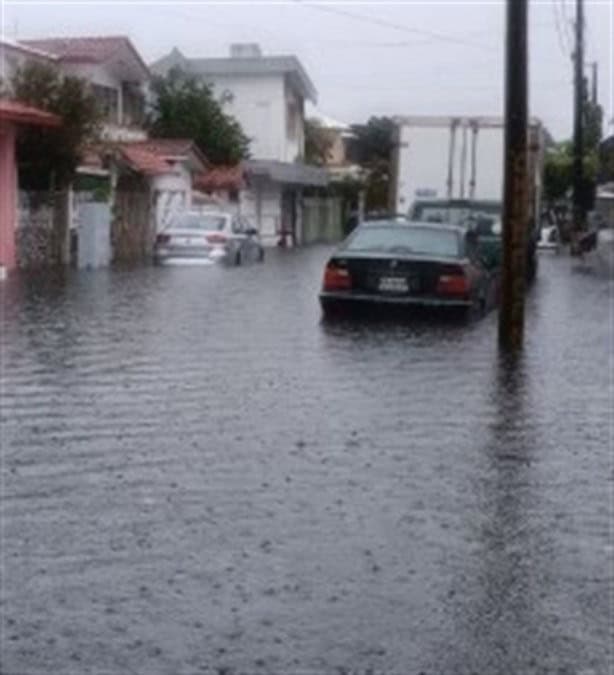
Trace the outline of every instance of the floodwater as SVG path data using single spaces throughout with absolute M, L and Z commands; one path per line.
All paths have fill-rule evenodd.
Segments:
M 495 313 L 476 323 L 321 323 L 316 297 L 327 249 L 271 252 L 264 265 L 242 268 L 139 268 L 12 280 L 1 287 L 2 426 L 0 664 L 1 675 L 383 674 L 406 675 L 611 675 L 614 671 L 613 284 L 566 258 L 544 255 L 538 282 L 528 298 L 526 351 L 515 364 L 497 356 Z

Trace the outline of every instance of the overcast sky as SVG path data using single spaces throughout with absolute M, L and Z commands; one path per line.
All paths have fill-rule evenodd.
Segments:
M 140 2 L 68 0 L 2 0 L 2 33 L 9 38 L 33 38 L 52 36 L 127 34 L 148 63 L 177 46 L 187 56 L 224 56 L 231 42 L 258 42 L 265 53 L 292 53 L 299 57 L 318 89 L 320 112 L 351 123 L 365 120 L 372 114 L 503 114 L 503 70 L 504 0 L 448 0 L 381 2 L 328 2 L 289 0 L 285 2 L 197 2 Z M 574 0 L 530 0 L 530 47 L 531 113 L 541 118 L 557 138 L 570 137 L 572 126 L 572 71 L 570 59 Z M 614 117 L 613 80 L 614 0 L 586 0 L 586 60 L 599 62 L 600 96 L 609 120 Z

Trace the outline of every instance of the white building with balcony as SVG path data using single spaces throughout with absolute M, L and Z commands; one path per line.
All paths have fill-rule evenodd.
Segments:
M 303 188 L 310 186 L 319 187 L 327 185 L 327 175 L 325 171 L 304 164 L 304 110 L 306 101 L 316 102 L 317 96 L 315 87 L 296 56 L 263 55 L 257 44 L 237 44 L 231 46 L 230 56 L 222 58 L 187 58 L 176 48 L 151 66 L 152 72 L 165 76 L 173 69 L 178 69 L 209 85 L 225 112 L 237 120 L 250 140 L 250 159 L 243 163 L 248 188 L 241 190 L 238 207 L 257 223 L 265 242 L 272 243 L 287 235 L 294 244 L 302 240 L 301 201 Z

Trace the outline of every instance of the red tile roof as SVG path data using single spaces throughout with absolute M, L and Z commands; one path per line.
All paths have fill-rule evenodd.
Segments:
M 194 180 L 194 187 L 205 192 L 211 192 L 219 190 L 240 190 L 245 184 L 243 167 L 239 165 L 234 166 L 222 166 L 214 167 L 207 172 L 196 176 Z
M 184 139 L 150 139 L 143 141 L 121 142 L 103 146 L 90 146 L 83 150 L 80 166 L 95 169 L 103 168 L 102 158 L 106 155 L 113 154 L 133 170 L 143 174 L 152 176 L 167 173 L 173 171 L 172 161 L 179 159 L 185 161 L 191 159 L 195 154 L 202 162 L 202 166 L 208 166 L 207 160 L 200 154 L 192 141 Z
M 157 166 L 161 169 L 164 164 L 164 170 L 156 171 L 157 174 L 170 171 L 169 161 L 177 159 L 196 161 L 196 165 L 202 167 L 209 167 L 209 162 L 192 140 L 186 139 L 149 139 L 144 141 L 127 142 L 120 144 L 121 152 L 128 150 L 132 157 L 140 157 L 142 162 L 146 162 L 151 167 Z
M 0 99 L 0 121 L 6 121 L 21 124 L 28 124 L 40 126 L 57 127 L 61 125 L 61 119 L 56 115 L 25 104 L 15 100 L 4 99 Z
M 150 176 L 168 173 L 171 169 L 168 163 L 160 156 L 146 149 L 138 147 L 139 144 L 128 143 L 120 146 L 119 150 L 124 159 L 133 170 Z
M 148 71 L 148 68 L 132 44 L 129 38 L 125 36 L 104 36 L 102 37 L 68 37 L 24 40 L 20 41 L 23 45 L 43 51 L 57 56 L 60 60 L 67 61 L 90 63 L 103 63 L 118 55 L 122 49 L 128 49 L 133 55 L 144 70 Z

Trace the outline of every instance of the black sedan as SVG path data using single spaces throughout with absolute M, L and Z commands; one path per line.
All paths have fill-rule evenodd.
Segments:
M 362 224 L 343 242 L 328 261 L 324 273 L 320 302 L 325 314 L 333 314 L 345 309 L 395 307 L 407 309 L 421 307 L 456 310 L 466 315 L 476 309 L 481 314 L 493 305 L 497 295 L 498 271 L 490 269 L 480 260 L 476 234 L 459 227 L 427 223 L 393 220 L 385 220 Z

